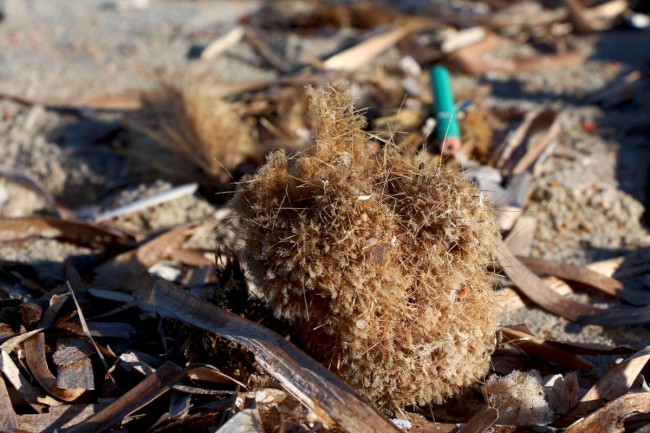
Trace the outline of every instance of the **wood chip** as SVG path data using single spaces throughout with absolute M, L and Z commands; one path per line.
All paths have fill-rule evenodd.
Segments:
M 240 26 L 237 26 L 222 36 L 212 42 L 205 47 L 201 53 L 201 60 L 210 60 L 217 57 L 240 41 L 244 35 L 244 28 Z
M 57 340 L 57 350 L 52 356 L 53 361 L 57 366 L 57 370 L 56 383 L 59 388 L 68 389 L 74 389 L 95 390 L 95 383 L 92 365 L 89 356 L 94 353 L 92 346 L 79 338 L 62 337 Z

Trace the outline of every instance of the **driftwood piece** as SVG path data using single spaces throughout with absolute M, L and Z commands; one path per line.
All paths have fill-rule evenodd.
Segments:
M 401 431 L 368 403 L 361 399 L 351 388 L 320 364 L 316 362 L 279 335 L 268 329 L 193 296 L 169 282 L 146 277 L 130 292 L 139 300 L 140 307 L 149 311 L 154 311 L 164 317 L 179 320 L 185 323 L 222 336 L 245 347 L 254 354 L 258 363 L 290 393 L 313 411 L 326 423 L 337 424 L 352 433 L 391 432 Z

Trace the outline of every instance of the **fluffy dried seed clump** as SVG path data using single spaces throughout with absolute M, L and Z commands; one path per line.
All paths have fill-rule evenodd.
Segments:
M 342 86 L 336 86 L 327 91 L 311 90 L 310 110 L 316 129 L 316 145 L 291 160 L 282 152 L 273 153 L 257 174 L 242 181 L 233 202 L 247 230 L 243 259 L 277 315 L 295 323 L 296 336 L 331 369 L 366 396 L 384 405 L 398 406 L 438 402 L 486 374 L 498 318 L 490 296 L 493 277 L 486 270 L 499 235 L 492 208 L 467 181 L 439 166 L 427 167 L 412 157 L 404 157 L 390 147 L 379 152 L 367 145 L 362 128 L 366 120 L 353 111 L 352 98 Z
M 236 105 L 216 96 L 211 96 L 208 89 L 199 82 L 190 81 L 178 86 L 166 85 L 161 93 L 146 99 L 144 112 L 141 117 L 151 119 L 154 123 L 148 126 L 145 120 L 139 119 L 134 122 L 134 129 L 142 131 L 165 149 L 171 151 L 185 160 L 193 163 L 205 173 L 211 176 L 229 178 L 228 174 L 248 159 L 257 159 L 257 152 L 249 126 L 238 113 Z
M 522 372 L 516 370 L 503 377 L 495 375 L 490 376 L 483 387 L 483 392 L 488 403 L 499 410 L 499 416 L 498 423 L 513 425 L 545 425 L 552 421 L 554 413 L 547 402 L 541 376 L 538 371 Z

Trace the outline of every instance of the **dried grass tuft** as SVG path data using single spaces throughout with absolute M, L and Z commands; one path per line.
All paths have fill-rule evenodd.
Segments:
M 325 90 L 311 90 L 310 110 L 316 128 L 316 145 L 291 159 L 283 151 L 272 153 L 257 175 L 243 179 L 232 203 L 247 230 L 243 259 L 277 315 L 294 323 L 295 335 L 330 368 L 368 397 L 383 405 L 394 407 L 440 401 L 486 374 L 494 345 L 497 320 L 496 307 L 490 299 L 493 276 L 486 270 L 499 235 L 492 207 L 466 180 L 442 167 L 423 164 L 415 157 L 403 156 L 390 145 L 379 152 L 366 144 L 365 119 L 353 109 L 352 98 L 344 86 L 338 85 Z
M 144 133 L 165 149 L 197 166 L 205 174 L 227 180 L 230 172 L 249 159 L 255 159 L 258 152 L 250 132 L 252 127 L 240 116 L 236 105 L 218 97 L 209 95 L 209 88 L 196 81 L 191 81 L 181 85 L 165 85 L 161 93 L 146 99 L 144 112 L 134 123 L 134 128 Z

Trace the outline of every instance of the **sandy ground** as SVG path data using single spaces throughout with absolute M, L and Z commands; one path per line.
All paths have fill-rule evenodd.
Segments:
M 510 76 L 489 73 L 484 78 L 456 77 L 468 86 L 489 85 L 492 90 L 483 103 L 496 108 L 514 107 L 526 110 L 542 106 L 562 110 L 565 133 L 555 151 L 541 168 L 525 213 L 538 221 L 531 253 L 539 257 L 578 264 L 619 255 L 622 251 L 650 245 L 650 235 L 642 223 L 648 199 L 650 151 L 648 81 L 641 81 L 628 101 L 607 108 L 592 102 L 608 83 L 638 69 L 647 76 L 650 54 L 647 48 L 648 33 L 615 30 L 581 40 L 591 53 L 584 64 Z M 5 16 L 0 26 L 0 92 L 42 101 L 61 101 L 154 88 L 158 77 L 196 66 L 195 51 L 234 27 L 238 17 L 260 7 L 257 1 L 130 1 L 124 0 L 64 1 L 5 0 L 1 5 Z M 134 194 L 146 195 L 171 185 L 163 180 L 145 183 L 122 159 L 114 141 L 107 137 L 120 116 L 85 112 L 82 116 L 46 109 L 41 105 L 24 105 L 0 99 L 0 165 L 32 175 L 70 208 L 110 204 Z M 505 323 L 525 322 L 535 331 L 551 337 L 615 344 L 648 345 L 650 333 L 646 328 L 604 330 L 598 327 L 580 328 L 533 308 L 506 315 Z M 0 246 L 0 258 L 36 264 L 44 274 L 61 277 L 63 259 L 73 256 L 86 257 L 91 251 L 41 239 L 20 246 Z M 250 80 L 279 77 L 278 72 L 261 62 L 249 45 L 242 44 L 227 54 L 201 66 L 226 80 Z M 217 208 L 204 197 L 194 196 L 151 209 L 134 218 L 135 226 L 153 229 L 211 215 Z M 275 36 L 269 42 L 297 61 L 334 50 L 340 40 Z M 36 199 L 23 189 L 0 180 L 5 216 L 19 216 Z M 634 281 L 640 290 L 650 290 L 650 280 Z

